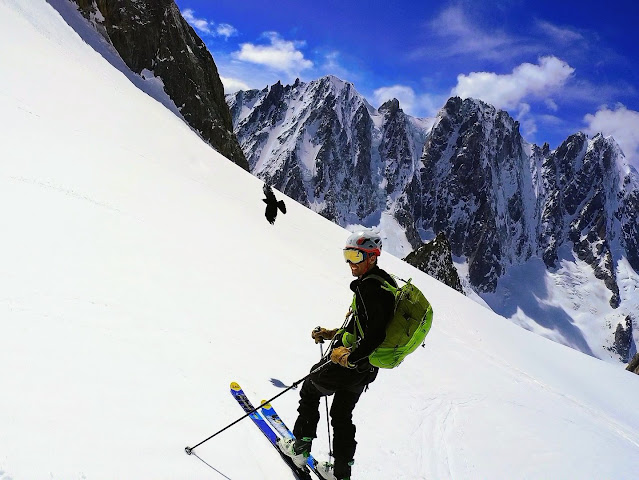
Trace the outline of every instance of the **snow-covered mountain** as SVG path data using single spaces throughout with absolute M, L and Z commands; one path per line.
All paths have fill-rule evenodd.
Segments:
M 227 95 L 237 136 L 249 160 L 252 172 L 326 217 L 343 226 L 358 224 L 379 226 L 387 237 L 391 252 L 402 257 L 439 233 L 445 233 L 470 295 L 527 328 L 601 358 L 627 362 L 639 340 L 639 275 L 639 229 L 636 213 L 639 206 L 639 176 L 629 165 L 613 139 L 598 135 L 590 139 L 578 132 L 554 150 L 529 144 L 520 135 L 518 123 L 507 113 L 478 100 L 451 98 L 434 119 L 417 119 L 405 114 L 394 99 L 375 109 L 348 83 L 330 76 L 312 82 L 283 86 L 279 83 L 268 88 Z M 531 290 L 512 292 L 508 275 L 515 268 L 529 268 L 542 292 Z
M 255 402 L 281 392 L 276 386 L 300 379 L 320 354 L 309 334 L 316 325 L 339 326 L 351 299 L 350 274 L 340 253 L 348 232 L 287 198 L 287 212 L 272 226 L 264 218 L 262 183 L 215 151 L 164 105 L 145 93 L 132 72 L 125 73 L 108 51 L 96 51 L 101 41 L 67 0 L 1 0 L 0 5 L 0 229 L 0 479 L 5 480 L 219 479 L 289 480 L 293 476 L 268 443 L 246 419 L 195 450 L 202 462 L 183 451 L 241 416 L 242 412 L 229 393 L 229 381 L 238 381 Z M 355 409 L 358 443 L 353 478 L 366 480 L 516 478 L 631 479 L 639 469 L 639 376 L 529 333 L 385 252 L 380 259 L 382 267 L 414 282 L 428 295 L 436 314 L 427 342 L 395 371 L 382 371 Z M 298 394 L 291 390 L 274 404 L 286 422 L 294 422 Z M 328 454 L 326 430 L 320 429 L 313 451 L 321 459 Z
M 355 89 L 352 84 L 330 75 L 307 83 L 298 80 L 292 85 L 283 86 L 279 83 L 261 90 L 241 91 L 227 97 L 233 120 L 234 130 L 245 153 L 252 173 L 327 218 L 341 225 L 372 222 L 379 222 L 380 213 L 386 210 L 388 200 L 396 198 L 417 167 L 420 155 L 431 121 L 413 118 L 403 113 L 396 100 L 388 102 L 378 109 L 373 108 Z

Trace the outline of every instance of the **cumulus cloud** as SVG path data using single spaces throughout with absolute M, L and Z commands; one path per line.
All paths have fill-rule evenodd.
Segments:
M 465 98 L 471 97 L 483 100 L 501 109 L 512 109 L 517 107 L 525 97 L 533 96 L 542 98 L 564 85 L 574 72 L 573 68 L 565 62 L 553 56 L 539 58 L 539 64 L 524 63 L 518 66 L 509 74 L 498 74 L 490 72 L 473 72 L 467 75 L 461 74 L 457 76 L 457 85 L 452 89 L 452 94 Z
M 199 18 L 195 16 L 195 12 L 191 9 L 186 9 L 181 12 L 184 19 L 194 28 L 199 31 L 203 33 L 210 34 L 212 33 L 211 26 L 210 22 L 203 18 Z
M 249 90 L 252 88 L 242 80 L 234 78 L 226 77 L 220 75 L 220 79 L 224 87 L 225 94 L 233 93 L 242 90 Z
M 226 23 L 221 23 L 216 26 L 215 31 L 217 35 L 225 38 L 228 39 L 229 37 L 237 35 L 238 33 L 237 29 L 231 25 Z
M 407 114 L 419 117 L 430 117 L 435 116 L 438 111 L 444 104 L 448 95 L 416 94 L 413 88 L 403 85 L 398 85 L 387 86 L 376 89 L 373 93 L 374 104 L 379 107 L 385 102 L 394 98 L 398 100 L 400 104 L 400 108 Z
M 413 111 L 416 97 L 414 90 L 410 87 L 401 85 L 394 85 L 392 86 L 384 87 L 374 90 L 373 95 L 377 106 L 378 106 L 391 99 L 396 98 L 400 103 L 402 109 L 407 112 Z
M 639 112 L 627 109 L 623 104 L 617 104 L 613 111 L 606 106 L 601 107 L 595 114 L 587 114 L 584 118 L 585 123 L 587 124 L 586 133 L 593 135 L 597 133 L 601 133 L 605 136 L 613 136 L 621 148 L 628 159 L 634 164 L 636 168 L 639 168 Z
M 297 72 L 313 67 L 313 62 L 305 58 L 304 55 L 298 48 L 303 47 L 306 42 L 292 41 L 285 40 L 276 32 L 266 32 L 262 35 L 271 43 L 267 45 L 258 45 L 250 43 L 245 43 L 240 45 L 240 50 L 233 53 L 234 58 L 243 61 L 266 66 L 276 70 L 291 74 Z
M 237 35 L 238 31 L 232 25 L 225 23 L 215 24 L 215 22 L 202 18 L 196 17 L 194 10 L 187 8 L 181 12 L 184 19 L 195 29 L 199 32 L 208 36 L 223 37 L 227 39 L 232 36 Z

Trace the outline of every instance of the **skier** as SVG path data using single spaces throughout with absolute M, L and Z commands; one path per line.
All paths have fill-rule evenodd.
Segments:
M 376 264 L 381 253 L 382 243 L 380 236 L 370 230 L 361 230 L 350 235 L 343 250 L 344 257 L 356 279 L 349 285 L 354 294 L 354 300 L 348 315 L 345 328 L 328 330 L 324 328 L 315 329 L 311 335 L 316 343 L 332 340 L 327 356 L 332 362 L 304 382 L 300 391 L 299 412 L 293 431 L 296 439 L 280 439 L 277 446 L 298 465 L 303 466 L 307 461 L 320 417 L 319 406 L 321 397 L 334 394 L 330 415 L 333 428 L 333 443 L 334 465 L 326 462 L 317 468 L 327 480 L 349 480 L 357 443 L 355 437 L 356 428 L 352 421 L 352 412 L 362 393 L 377 376 L 378 369 L 368 362 L 368 357 L 385 339 L 387 325 L 394 313 L 394 295 L 381 287 L 381 281 L 366 278 L 371 274 L 384 278 L 393 286 L 398 286 L 393 278 Z M 327 360 L 323 360 L 312 367 L 312 371 Z

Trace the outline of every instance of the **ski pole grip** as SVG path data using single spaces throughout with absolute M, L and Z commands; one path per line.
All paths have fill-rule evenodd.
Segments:
M 185 446 L 185 452 L 188 454 L 186 455 L 191 455 L 192 453 L 192 448 L 187 446 L 186 448 Z
M 324 338 L 319 338 L 319 340 L 317 339 L 315 339 L 315 343 L 319 343 L 320 345 L 324 343 Z M 321 326 L 318 326 L 314 328 L 313 332 L 316 333 L 320 332 L 322 328 Z

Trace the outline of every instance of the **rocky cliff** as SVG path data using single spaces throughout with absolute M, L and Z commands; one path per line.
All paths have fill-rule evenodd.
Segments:
M 145 69 L 162 80 L 166 92 L 176 105 L 185 120 L 201 137 L 222 154 L 243 168 L 248 170 L 248 164 L 233 132 L 232 120 L 224 96 L 224 92 L 214 60 L 202 41 L 184 19 L 173 0 L 74 0 L 80 10 L 112 44 L 130 69 L 140 75 Z

